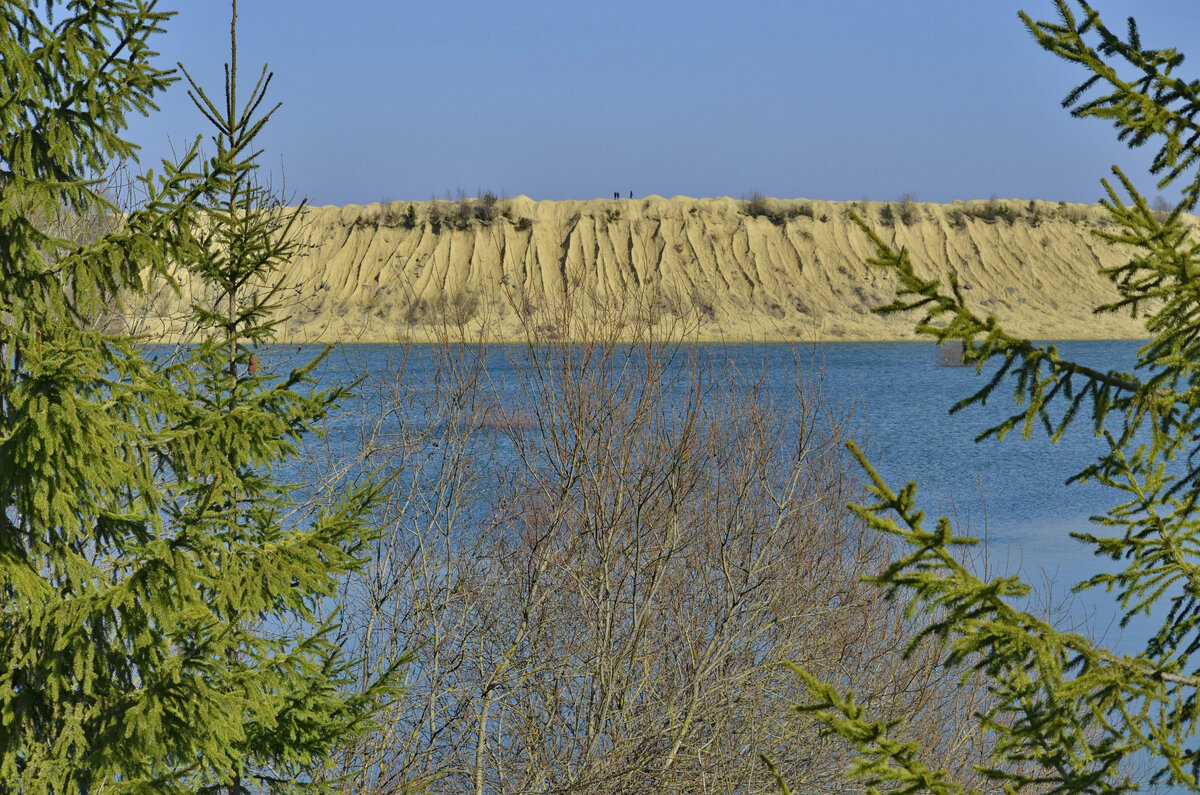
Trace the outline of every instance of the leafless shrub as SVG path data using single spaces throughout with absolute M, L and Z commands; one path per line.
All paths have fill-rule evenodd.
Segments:
M 376 223 L 381 227 L 394 228 L 402 226 L 405 222 L 405 211 L 403 208 L 403 203 L 398 201 L 382 202 Z
M 496 218 L 499 213 L 498 207 L 499 199 L 493 191 L 487 190 L 477 197 L 473 210 L 475 218 L 486 225 L 491 223 Z
M 1088 216 L 1086 207 L 1068 204 L 1064 201 L 1059 201 L 1057 205 L 1056 215 L 1072 224 L 1081 224 L 1087 221 Z
M 450 216 L 445 207 L 445 202 L 435 197 L 428 202 L 427 220 L 432 232 L 436 234 L 439 232 L 443 224 L 446 223 Z
M 368 374 L 373 409 L 360 414 L 361 435 L 338 477 L 381 468 L 395 477 L 379 519 L 390 527 L 365 576 L 347 585 L 343 617 L 347 643 L 364 655 L 362 681 L 408 650 L 408 695 L 391 705 L 385 729 L 364 739 L 338 760 L 350 791 L 383 793 L 419 783 L 436 792 L 758 792 L 772 783 L 757 754 L 768 753 L 785 775 L 815 791 L 839 791 L 851 754 L 789 710 L 803 696 L 801 683 L 780 663 L 792 660 L 848 684 L 879 715 L 905 716 L 951 765 L 968 771 L 986 745 L 968 720 L 984 693 L 938 665 L 938 650 L 921 646 L 903 655 L 919 625 L 861 581 L 889 562 L 891 549 L 842 506 L 860 490 L 841 450 L 845 427 L 814 381 L 797 377 L 788 390 L 774 389 L 765 375 L 741 373 L 706 350 L 663 341 L 641 320 L 606 319 L 580 330 L 581 312 L 559 318 L 527 317 L 528 339 L 499 365 L 485 347 L 447 345 L 423 351 L 420 371 L 409 357 L 391 372 Z M 588 343 L 549 340 L 540 328 L 566 329 Z
M 966 204 L 963 211 L 966 215 L 989 224 L 994 224 L 1001 219 L 1011 226 L 1018 220 L 1018 213 L 1008 204 L 993 196 L 985 201 L 973 201 Z
M 780 226 L 786 223 L 787 215 L 775 200 L 765 197 L 759 191 L 755 191 L 743 200 L 743 212 L 751 218 L 767 218 L 772 224 Z

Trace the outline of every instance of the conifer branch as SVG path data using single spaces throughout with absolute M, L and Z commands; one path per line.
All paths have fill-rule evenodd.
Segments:
M 1200 499 L 1200 275 L 1200 242 L 1183 214 L 1200 196 L 1200 173 L 1182 190 L 1183 200 L 1170 212 L 1153 212 L 1122 171 L 1113 168 L 1115 182 L 1103 181 L 1105 208 L 1117 227 L 1094 232 L 1102 240 L 1131 253 L 1128 262 L 1104 271 L 1120 296 L 1096 312 L 1127 312 L 1144 320 L 1152 339 L 1139 350 L 1135 373 L 1103 372 L 1063 359 L 1055 348 L 1008 335 L 994 317 L 980 317 L 967 304 L 953 272 L 943 281 L 918 278 L 908 252 L 892 248 L 859 217 L 852 216 L 876 246 L 870 264 L 896 277 L 896 298 L 877 312 L 921 311 L 915 330 L 937 341 L 962 341 L 964 363 L 998 365 L 983 386 L 954 406 L 952 412 L 986 401 L 1006 381 L 1023 409 L 980 435 L 1001 437 L 1018 426 L 1027 438 L 1039 424 L 1054 443 L 1082 416 L 1090 413 L 1090 431 L 1106 443 L 1107 451 L 1068 482 L 1091 480 L 1126 495 L 1124 502 L 1095 520 L 1117 531 L 1109 536 L 1076 534 L 1124 568 L 1095 575 L 1076 587 L 1115 589 L 1125 623 L 1153 615 L 1160 623 L 1139 654 L 1118 654 L 1077 633 L 1064 632 L 1014 606 L 1030 589 L 1015 576 L 980 580 L 958 561 L 954 549 L 974 540 L 955 536 L 945 516 L 927 531 L 912 482 L 898 492 L 890 490 L 857 449 L 850 448 L 867 473 L 874 502 L 850 507 L 878 532 L 900 539 L 905 551 L 871 581 L 931 620 L 909 649 L 926 640 L 940 644 L 946 665 L 970 665 L 987 676 L 994 700 L 978 718 L 997 738 L 991 766 L 982 771 L 1015 790 L 1030 786 L 1054 792 L 1129 792 L 1138 788 L 1122 768 L 1133 755 L 1151 753 L 1159 766 L 1155 779 L 1195 788 L 1200 754 L 1186 743 L 1197 732 L 1200 677 L 1190 662 L 1200 646 L 1200 524 L 1193 516 Z M 1129 145 L 1159 144 L 1152 167 L 1164 187 L 1200 162 L 1200 81 L 1183 82 L 1172 74 L 1184 60 L 1175 50 L 1147 50 L 1132 20 L 1123 39 L 1109 31 L 1089 4 L 1056 0 L 1060 21 L 1035 23 L 1022 13 L 1025 25 L 1045 49 L 1084 68 L 1088 75 L 1063 101 L 1074 115 L 1109 119 Z M 917 781 L 903 763 L 916 751 L 880 741 L 887 727 L 863 722 L 850 700 L 811 680 L 817 714 L 829 729 L 859 745 L 862 769 L 886 770 L 891 783 Z M 932 779 L 912 786 L 933 790 Z

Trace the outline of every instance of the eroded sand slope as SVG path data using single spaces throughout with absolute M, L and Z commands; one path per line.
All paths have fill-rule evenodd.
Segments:
M 1106 216 L 1099 207 L 1023 201 L 886 205 L 895 218 L 890 226 L 881 219 L 886 204 L 767 200 L 758 206 L 769 215 L 752 215 L 748 202 L 731 199 L 660 198 L 550 202 L 518 198 L 499 201 L 489 213 L 474 201 L 308 208 L 298 228 L 303 250 L 284 272 L 282 341 L 370 341 L 427 340 L 451 330 L 498 339 L 521 338 L 527 325 L 551 336 L 577 337 L 595 316 L 615 310 L 640 314 L 662 329 L 683 329 L 705 341 L 912 339 L 912 318 L 883 318 L 869 311 L 892 298 L 892 280 L 866 266 L 873 249 L 868 237 L 844 216 L 853 205 L 886 237 L 907 248 L 921 273 L 943 275 L 954 267 L 980 313 L 996 315 L 1011 331 L 1035 338 L 1123 338 L 1144 336 L 1142 325 L 1122 316 L 1092 314 L 1092 307 L 1113 300 L 1116 291 L 1097 269 L 1123 263 L 1130 254 L 1093 236 Z M 177 334 L 191 292 L 185 283 L 182 297 L 163 289 L 143 310 L 154 333 Z

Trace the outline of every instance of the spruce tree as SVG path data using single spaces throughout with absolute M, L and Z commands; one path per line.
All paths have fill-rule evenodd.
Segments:
M 0 793 L 285 791 L 320 778 L 330 752 L 369 723 L 376 701 L 393 693 L 394 668 L 371 688 L 349 690 L 348 662 L 313 608 L 333 595 L 373 535 L 367 521 L 377 487 L 367 485 L 328 511 L 302 511 L 276 472 L 343 393 L 311 390 L 307 367 L 276 375 L 260 347 L 271 338 L 272 273 L 294 250 L 287 236 L 295 215 L 271 208 L 255 182 L 255 138 L 269 115 L 259 114 L 269 75 L 238 106 L 235 46 L 220 104 L 193 85 L 194 96 L 216 130 L 216 153 L 202 162 L 194 145 L 181 162 L 143 180 L 144 199 L 110 232 L 83 244 L 54 235 L 56 216 L 119 212 L 101 191 L 100 178 L 136 150 L 122 135 L 130 112 L 146 113 L 174 76 L 153 66 L 149 42 L 167 20 L 146 3 L 94 0 L 69 4 L 13 2 L 0 5 L 0 126 L 0 612 Z M 128 334 L 105 332 L 95 318 L 130 294 L 144 294 L 182 266 L 201 285 L 194 311 L 195 344 L 166 357 Z
M 1054 347 L 1025 341 L 970 307 L 952 274 L 947 285 L 918 277 L 907 251 L 897 250 L 858 219 L 877 247 L 873 264 L 898 278 L 898 297 L 880 312 L 923 311 L 917 330 L 941 343 L 961 340 L 967 362 L 999 364 L 984 386 L 954 407 L 955 412 L 1003 394 L 1006 383 L 1020 406 L 1010 417 L 980 435 L 999 439 L 1017 428 L 1025 438 L 1040 429 L 1056 440 L 1079 424 L 1106 442 L 1106 452 L 1073 479 L 1099 483 L 1113 491 L 1119 504 L 1097 519 L 1100 531 L 1075 536 L 1122 567 L 1114 573 L 1099 573 L 1075 587 L 1115 593 L 1124 624 L 1141 621 L 1154 628 L 1148 643 L 1135 653 L 1113 650 L 1077 632 L 1064 631 L 1020 607 L 1031 588 L 1015 576 L 984 580 L 960 563 L 956 549 L 976 540 L 957 536 L 944 516 L 930 529 L 917 505 L 915 483 L 894 491 L 855 449 L 870 478 L 873 503 L 852 506 L 871 526 L 902 541 L 905 552 L 875 580 L 890 598 L 905 598 L 932 618 L 921 642 L 932 639 L 942 645 L 945 664 L 973 666 L 987 675 L 993 703 L 977 719 L 997 740 L 988 772 L 1005 792 L 1114 793 L 1140 789 L 1129 770 L 1150 762 L 1153 782 L 1200 790 L 1200 659 L 1200 515 L 1200 280 L 1200 253 L 1194 221 L 1184 215 L 1200 198 L 1200 80 L 1178 77 L 1184 56 L 1175 50 L 1145 47 L 1131 18 L 1122 36 L 1109 28 L 1086 2 L 1057 0 L 1057 19 L 1051 23 L 1020 16 L 1041 47 L 1083 68 L 1088 77 L 1063 100 L 1074 116 L 1108 120 L 1131 147 L 1154 146 L 1152 168 L 1161 188 L 1180 184 L 1180 201 L 1172 213 L 1156 213 L 1119 169 L 1104 184 L 1104 206 L 1117 226 L 1095 230 L 1098 237 L 1129 252 L 1129 262 L 1106 272 L 1121 296 L 1097 312 L 1130 312 L 1143 319 L 1152 338 L 1139 349 L 1134 372 L 1102 371 L 1064 359 Z M 848 694 L 802 670 L 813 700 L 802 707 L 862 752 L 856 772 L 870 787 L 900 792 L 959 793 L 964 788 L 922 756 L 919 744 L 898 739 L 900 727 L 876 721 Z

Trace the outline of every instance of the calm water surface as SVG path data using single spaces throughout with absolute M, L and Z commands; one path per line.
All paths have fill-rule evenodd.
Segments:
M 990 369 L 979 375 L 972 368 L 939 366 L 932 346 L 926 343 L 830 343 L 808 346 L 769 344 L 698 347 L 715 365 L 730 359 L 747 378 L 763 374 L 765 384 L 784 394 L 796 376 L 818 381 L 833 410 L 849 414 L 852 432 L 867 444 L 872 462 L 895 486 L 916 479 L 926 497 L 953 509 L 960 520 L 982 534 L 985 529 L 996 544 L 1035 544 L 1040 555 L 1072 546 L 1065 532 L 1088 527 L 1087 517 L 1106 508 L 1104 490 L 1086 485 L 1063 486 L 1065 480 L 1095 458 L 1102 447 L 1092 435 L 1085 416 L 1057 445 L 1050 444 L 1040 429 L 1026 442 L 1015 431 L 1002 442 L 973 440 L 980 432 L 1017 409 L 1010 388 L 1001 387 L 987 404 L 948 414 L 952 405 L 984 384 Z M 343 345 L 333 352 L 318 375 L 323 385 L 351 382 L 362 369 L 380 372 L 404 355 L 397 347 L 380 345 Z M 1139 343 L 1135 341 L 1073 341 L 1058 344 L 1063 356 L 1106 369 L 1131 370 Z M 488 374 L 500 385 L 511 376 L 510 349 L 497 347 L 488 352 Z M 407 378 L 419 378 L 431 365 L 435 350 L 415 345 L 408 352 Z
M 1003 441 L 974 442 L 976 435 L 1016 410 L 1010 387 L 998 389 L 988 404 L 949 414 L 951 406 L 983 385 L 990 370 L 977 374 L 973 368 L 939 366 L 934 346 L 928 343 L 831 343 L 805 346 L 766 344 L 697 347 L 714 365 L 732 360 L 743 374 L 760 374 L 763 385 L 784 395 L 796 377 L 818 382 L 831 409 L 849 415 L 851 433 L 865 442 L 872 462 L 894 488 L 915 479 L 926 514 L 951 513 L 965 532 L 987 539 L 989 565 L 1010 571 L 1020 567 L 1029 579 L 1051 578 L 1062 591 L 1103 564 L 1092 556 L 1089 547 L 1071 538 L 1069 532 L 1093 529 L 1088 517 L 1105 512 L 1116 495 L 1091 484 L 1064 485 L 1067 479 L 1092 461 L 1102 449 L 1083 416 L 1058 444 L 1051 444 L 1039 428 L 1030 441 L 1013 432 Z M 381 372 L 404 355 L 403 349 L 382 345 L 343 345 L 333 352 L 318 374 L 326 385 L 350 382 L 363 371 Z M 1059 343 L 1060 354 L 1102 369 L 1132 370 L 1139 341 L 1076 341 Z M 512 348 L 496 347 L 487 351 L 488 375 L 503 388 L 512 382 Z M 408 349 L 407 379 L 419 379 L 432 365 L 437 350 L 420 345 Z M 1106 625 L 1113 611 L 1102 595 L 1088 598 L 1087 605 L 1099 604 L 1099 622 Z M 311 351 L 292 348 L 287 353 L 301 362 Z
M 982 387 L 991 371 L 938 365 L 936 350 L 930 343 L 836 343 L 811 346 L 769 345 L 701 346 L 696 350 L 715 366 L 732 361 L 743 375 L 785 396 L 796 378 L 819 384 L 828 409 L 849 418 L 849 432 L 864 443 L 875 466 L 894 488 L 914 479 L 930 526 L 937 513 L 951 513 L 965 532 L 985 539 L 990 573 L 1018 571 L 1061 602 L 1072 584 L 1112 564 L 1093 557 L 1090 547 L 1069 537 L 1071 531 L 1097 530 L 1088 517 L 1105 512 L 1118 496 L 1092 484 L 1065 485 L 1065 481 L 1094 460 L 1104 447 L 1092 434 L 1085 414 L 1058 444 L 1051 444 L 1039 427 L 1031 440 L 1022 440 L 1018 430 L 1003 441 L 974 442 L 977 435 L 1017 410 L 1010 386 L 998 389 L 989 404 L 949 414 L 953 404 Z M 424 389 L 421 379 L 432 370 L 438 350 L 417 345 L 409 349 L 378 345 L 344 345 L 335 350 L 317 373 L 324 386 L 349 383 L 363 373 L 384 373 L 407 354 L 406 377 L 410 388 Z M 1110 596 L 1090 590 L 1071 601 L 1060 618 L 1083 627 L 1111 647 L 1130 653 L 1140 650 L 1149 634 L 1148 622 L 1121 629 L 1116 626 L 1117 610 Z M 1066 357 L 1102 369 L 1132 370 L 1139 341 L 1059 342 L 1059 351 Z M 517 389 L 511 357 L 520 355 L 520 349 L 498 347 L 486 351 L 488 375 L 501 389 Z M 334 419 L 330 443 L 353 445 L 352 421 Z M 276 354 L 297 363 L 305 361 L 317 350 L 279 347 Z

